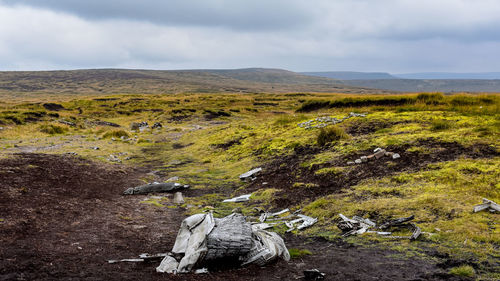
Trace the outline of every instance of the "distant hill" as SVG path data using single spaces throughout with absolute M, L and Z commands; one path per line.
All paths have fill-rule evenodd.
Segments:
M 496 92 L 500 93 L 500 80 L 463 79 L 380 79 L 376 80 L 345 80 L 343 83 L 354 86 L 372 88 L 406 92 Z
M 397 74 L 393 74 L 396 78 L 411 79 L 462 79 L 460 80 L 467 79 L 500 79 L 500 72 L 494 72 L 472 73 L 460 73 L 438 72 L 424 72 L 422 73 L 417 73 Z M 363 77 L 359 79 L 364 79 Z
M 327 92 L 350 93 L 367 93 L 388 92 L 347 85 L 343 81 L 327 78 L 309 76 L 285 70 L 277 69 L 249 68 L 251 69 L 217 70 L 144 70 L 106 69 L 59 71 L 14 71 L 0 72 L 0 93 L 6 94 L 19 93 L 29 93 L 104 94 L 139 93 L 152 93 L 156 94 L 167 93 L 210 92 L 241 92 L 245 93 L 264 92 Z
M 346 80 L 362 80 L 383 79 L 396 79 L 397 77 L 391 75 L 391 74 L 383 72 L 362 72 L 340 71 L 332 71 L 328 72 L 301 72 L 301 74 L 313 76 L 323 77 L 335 79 Z

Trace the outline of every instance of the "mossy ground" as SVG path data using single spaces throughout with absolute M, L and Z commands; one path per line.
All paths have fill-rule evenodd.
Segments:
M 339 212 L 347 216 L 363 215 L 379 222 L 385 219 L 415 214 L 415 222 L 427 233 L 418 241 L 387 240 L 370 234 L 349 238 L 352 243 L 366 245 L 371 243 L 424 256 L 431 248 L 458 259 L 475 260 L 477 276 L 498 277 L 500 272 L 481 264 L 485 261 L 498 265 L 500 255 L 500 234 L 499 215 L 486 212 L 472 213 L 472 207 L 484 197 L 500 203 L 500 159 L 497 152 L 485 157 L 470 157 L 479 146 L 498 151 L 500 147 L 500 97 L 496 95 L 452 95 L 430 94 L 395 96 L 348 96 L 340 94 L 299 94 L 203 94 L 169 95 L 117 95 L 104 98 L 80 97 L 58 99 L 65 109 L 57 111 L 48 111 L 38 102 L 25 102 L 18 98 L 0 102 L 0 158 L 16 152 L 66 153 L 73 152 L 86 158 L 107 161 L 111 153 L 128 165 L 153 167 L 156 175 L 144 181 L 163 180 L 176 175 L 182 182 L 202 191 L 203 195 L 185 198 L 188 214 L 211 209 L 218 216 L 223 216 L 240 206 L 244 214 L 253 215 L 255 207 L 276 210 L 275 198 L 283 189 L 290 193 L 303 189 L 313 193 L 319 184 L 291 174 L 290 186 L 264 185 L 254 192 L 249 203 L 222 203 L 223 198 L 244 194 L 248 185 L 237 178 L 239 174 L 292 154 L 304 147 L 316 147 L 307 155 L 303 155 L 297 169 L 310 170 L 314 179 L 333 178 L 351 173 L 353 168 L 344 164 L 349 156 L 365 154 L 376 147 L 404 148 L 400 153 L 403 158 L 407 152 L 424 156 L 438 153 L 445 148 L 421 146 L 421 142 L 432 140 L 436 143 L 455 143 L 468 152 L 445 161 L 433 161 L 414 169 L 401 169 L 386 175 L 382 174 L 365 178 L 354 185 L 319 196 L 299 199 L 293 209 L 302 208 L 304 213 L 319 218 L 319 223 L 299 234 L 337 239 L 340 233 L 335 224 Z M 305 130 L 296 124 L 321 116 L 343 117 L 352 112 L 366 113 L 367 117 L 355 117 L 336 125 L 349 136 L 317 144 L 319 129 Z M 130 122 L 162 123 L 162 128 L 131 131 Z M 165 200 L 153 199 L 142 203 L 168 210 Z M 98 120 L 119 124 L 120 128 L 103 125 Z M 43 96 L 39 100 L 53 102 L 57 99 Z M 55 132 L 44 128 L 58 128 Z M 390 102 L 379 102 L 385 98 Z

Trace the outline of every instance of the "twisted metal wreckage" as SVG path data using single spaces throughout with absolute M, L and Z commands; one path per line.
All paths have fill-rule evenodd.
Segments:
M 243 215 L 235 213 L 220 219 L 214 218 L 210 212 L 205 214 L 196 214 L 184 219 L 181 226 L 171 253 L 167 254 L 156 269 L 157 272 L 172 273 L 185 273 L 190 272 L 197 267 L 213 260 L 231 258 L 237 259 L 242 266 L 250 264 L 264 265 L 273 261 L 280 257 L 287 261 L 291 258 L 282 238 L 278 234 L 261 229 L 258 225 L 252 225 L 248 223 Z

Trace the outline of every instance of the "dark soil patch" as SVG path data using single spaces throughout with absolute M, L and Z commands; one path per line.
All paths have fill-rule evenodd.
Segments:
M 360 119 L 350 122 L 345 126 L 345 130 L 349 135 L 356 136 L 370 134 L 382 129 L 391 127 L 402 122 L 392 122 L 388 120 L 371 120 Z
M 216 144 L 211 145 L 213 148 L 226 150 L 235 145 L 237 145 L 241 144 L 241 140 L 244 138 L 237 138 L 228 141 L 224 143 Z
M 54 103 L 45 103 L 42 105 L 46 110 L 53 111 L 59 111 L 65 109 L 62 105 Z
M 308 199 L 313 200 L 318 197 L 341 191 L 341 190 L 357 184 L 362 180 L 369 178 L 380 178 L 402 172 L 413 172 L 424 168 L 429 164 L 438 162 L 454 160 L 460 157 L 474 158 L 485 158 L 494 157 L 500 154 L 494 147 L 479 143 L 467 148 L 456 142 L 442 142 L 431 138 L 417 141 L 414 145 L 423 147 L 430 152 L 426 153 L 405 151 L 412 145 L 386 147 L 387 151 L 399 153 L 402 157 L 394 160 L 388 156 L 357 165 L 348 166 L 347 161 L 353 161 L 361 156 L 371 154 L 373 150 L 363 151 L 338 159 L 333 159 L 329 162 L 305 168 L 299 165 L 319 151 L 313 147 L 297 149 L 293 154 L 281 157 L 265 166 L 263 171 L 256 181 L 252 182 L 247 188 L 248 191 L 254 191 L 260 188 L 263 182 L 268 182 L 268 186 L 284 190 L 273 203 L 278 207 L 289 207 Z M 345 171 L 336 174 L 316 175 L 317 170 L 329 167 L 346 167 Z M 292 185 L 297 182 L 312 183 L 318 186 L 313 188 L 297 188 Z
M 0 280 L 294 280 L 302 278 L 302 270 L 314 268 L 326 273 L 326 280 L 460 280 L 447 274 L 436 265 L 417 258 L 408 259 L 391 257 L 395 252 L 381 249 L 364 249 L 341 242 L 329 242 L 315 239 L 311 240 L 290 235 L 284 237 L 288 248 L 308 249 L 314 254 L 286 262 L 282 261 L 262 268 L 254 267 L 229 269 L 222 267 L 212 270 L 209 274 L 201 275 L 188 274 L 175 276 L 155 273 L 157 262 L 148 264 L 134 263 L 108 264 L 108 259 L 133 258 L 144 252 L 150 253 L 167 252 L 172 248 L 180 223 L 185 216 L 182 209 L 159 208 L 139 203 L 148 196 L 121 196 L 122 189 L 142 183 L 137 179 L 144 176 L 146 171 L 115 165 L 100 164 L 74 157 L 38 154 L 18 154 L 12 158 L 0 160 L 0 206 L 1 212 L 0 234 Z

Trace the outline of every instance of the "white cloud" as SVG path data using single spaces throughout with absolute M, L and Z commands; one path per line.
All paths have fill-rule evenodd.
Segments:
M 481 1 L 457 0 L 430 1 L 390 0 L 370 1 L 366 0 L 268 1 L 267 7 L 260 0 L 251 5 L 239 5 L 222 0 L 202 1 L 193 14 L 167 21 L 148 20 L 148 15 L 154 16 L 154 7 L 136 4 L 141 16 L 127 16 L 137 1 L 128 1 L 113 15 L 102 14 L 91 16 L 99 8 L 98 1 L 84 2 L 95 5 L 81 13 L 72 6 L 58 7 L 50 6 L 64 1 L 43 1 L 46 5 L 29 6 L 25 5 L 2 5 L 0 0 L 0 70 L 59 69 L 115 67 L 165 69 L 200 68 L 275 67 L 300 71 L 341 70 L 407 72 L 420 71 L 497 71 L 500 67 L 500 33 L 495 28 L 500 25 L 500 1 L 486 0 Z M 258 28 L 250 28 L 253 23 L 259 21 L 257 12 L 269 9 Z M 282 15 L 273 19 L 280 7 L 285 7 Z M 242 18 L 236 26 L 232 22 L 236 14 Z M 282 21 L 290 24 L 277 23 L 284 17 L 296 17 Z M 203 18 L 188 22 L 193 15 Z M 111 7 L 112 1 L 101 1 Z M 21 1 L 29 4 L 36 1 Z M 175 1 L 183 9 L 187 8 Z M 203 9 L 209 10 L 205 15 Z

